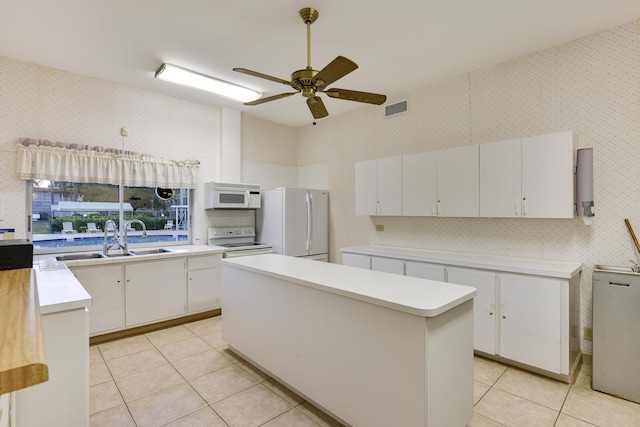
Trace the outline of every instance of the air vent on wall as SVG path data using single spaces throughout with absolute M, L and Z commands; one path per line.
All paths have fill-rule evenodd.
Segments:
M 408 113 L 408 101 L 404 100 L 393 104 L 387 105 L 384 108 L 384 118 L 394 117 L 398 115 Z

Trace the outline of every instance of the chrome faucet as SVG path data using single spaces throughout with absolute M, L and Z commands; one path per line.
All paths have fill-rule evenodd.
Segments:
M 636 273 L 640 272 L 640 264 L 637 263 L 633 260 L 629 259 L 629 260 L 632 264 L 630 268 L 631 268 L 632 272 Z
M 117 249 L 124 249 L 120 243 L 117 228 L 117 224 L 112 220 L 110 219 L 105 222 L 104 227 L 103 253 L 108 256 L 108 251 L 117 245 Z M 113 243 L 109 244 L 107 242 L 108 233 L 109 229 L 108 224 L 113 224 L 113 234 L 112 239 Z
M 128 252 L 128 244 L 127 240 L 128 234 L 128 230 L 131 223 L 139 223 L 142 227 L 143 228 L 142 237 L 146 237 L 147 236 L 146 227 L 145 223 L 142 221 L 138 219 L 134 219 L 127 222 L 126 223 L 124 229 L 124 235 L 122 241 L 122 247 L 125 254 L 129 253 Z

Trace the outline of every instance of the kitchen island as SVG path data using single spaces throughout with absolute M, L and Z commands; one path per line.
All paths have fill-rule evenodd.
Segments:
M 222 299 L 224 318 L 222 334 L 229 347 L 345 424 L 357 426 L 465 426 L 473 416 L 473 300 L 476 290 L 470 287 L 414 278 L 273 254 L 222 260 Z

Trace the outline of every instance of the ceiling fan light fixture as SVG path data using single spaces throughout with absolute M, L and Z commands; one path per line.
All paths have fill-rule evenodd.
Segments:
M 207 91 L 241 102 L 248 102 L 258 99 L 262 94 L 257 91 L 228 82 L 187 69 L 170 64 L 164 63 L 155 71 L 155 78 L 177 84 Z

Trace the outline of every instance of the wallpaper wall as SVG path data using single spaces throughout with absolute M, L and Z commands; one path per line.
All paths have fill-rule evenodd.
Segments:
M 591 271 L 595 263 L 627 265 L 629 259 L 640 259 L 623 223 L 627 217 L 640 233 L 640 22 L 635 22 L 434 85 L 392 98 L 389 103 L 408 98 L 410 113 L 387 119 L 382 118 L 381 107 L 368 106 L 349 113 L 319 121 L 318 125 L 298 128 L 298 165 L 322 162 L 328 163 L 328 188 L 330 192 L 330 249 L 332 262 L 340 262 L 340 248 L 346 246 L 376 244 L 554 260 L 574 260 L 584 263 L 581 286 L 582 326 L 591 326 Z M 594 147 L 595 220 L 592 226 L 585 226 L 580 219 L 560 220 L 465 218 L 354 217 L 354 163 L 363 160 L 554 132 L 572 129 L 577 135 L 579 147 Z M 591 342 L 582 340 L 582 350 L 591 352 Z M 384 224 L 385 232 L 375 232 L 374 224 Z
M 40 138 L 71 143 L 79 143 L 97 146 L 122 148 L 166 158 L 179 160 L 188 159 L 200 159 L 199 182 L 218 178 L 218 167 L 221 114 L 220 109 L 192 103 L 88 77 L 0 57 L 0 221 L 0 228 L 16 227 L 16 238 L 26 237 L 26 184 L 15 178 L 16 151 L 15 145 L 20 137 Z M 201 191 L 196 190 L 193 213 L 194 235 L 204 239 L 211 220 L 203 212 Z M 128 127 L 129 136 L 123 140 L 119 133 L 122 126 Z

